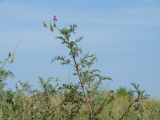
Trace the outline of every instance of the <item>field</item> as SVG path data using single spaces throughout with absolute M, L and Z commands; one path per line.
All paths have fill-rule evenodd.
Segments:
M 1 91 L 0 98 L 1 98 L 0 103 L 0 119 L 7 120 L 88 120 L 88 117 L 87 110 L 84 104 L 77 101 L 78 104 L 72 102 L 76 102 L 72 99 L 67 101 L 65 95 L 61 96 L 42 92 L 38 91 L 32 91 L 32 95 L 30 90 L 29 92 L 27 88 L 27 83 L 23 90 L 18 88 L 16 92 L 10 91 Z M 148 120 L 160 120 L 160 101 L 158 100 L 148 99 L 142 102 L 143 106 L 143 111 L 139 110 L 136 110 L 136 104 L 133 105 L 130 110 L 128 110 L 128 106 L 132 103 L 131 102 L 134 98 L 130 99 L 122 94 L 114 93 L 112 93 L 114 100 L 113 100 L 102 109 L 104 110 L 100 112 L 96 117 L 96 119 L 103 120 L 120 120 L 121 117 L 127 110 L 127 114 L 123 118 L 122 120 L 135 120 L 139 119 Z M 108 98 L 109 97 L 108 92 L 103 92 L 103 96 L 107 97 Z M 29 94 L 27 95 L 24 94 Z

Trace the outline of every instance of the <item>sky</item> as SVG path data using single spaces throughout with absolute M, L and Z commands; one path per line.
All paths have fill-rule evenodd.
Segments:
M 113 81 L 104 83 L 102 87 L 106 89 L 116 89 L 121 86 L 131 89 L 131 81 L 139 84 L 141 88 L 146 90 L 152 97 L 160 98 L 160 55 L 158 51 L 160 51 L 160 0 L 99 0 L 68 0 L 39 0 L 35 1 L 31 0 L 0 0 L 0 59 L 2 62 L 9 52 L 14 50 L 19 43 L 18 48 L 16 51 L 15 60 L 12 65 L 5 66 L 12 71 L 13 71 L 16 77 L 12 80 L 7 80 L 8 87 L 13 88 L 16 82 L 20 80 L 30 82 L 34 87 L 38 87 L 38 77 L 41 76 L 45 78 L 53 76 L 60 78 L 64 81 L 74 81 L 75 78 L 72 77 L 72 68 L 61 66 L 57 63 L 51 63 L 51 60 L 54 56 L 66 54 L 66 50 L 56 38 L 56 34 L 51 32 L 43 27 L 43 21 L 48 22 L 50 21 L 52 15 L 58 15 L 58 26 L 66 26 L 72 24 L 77 24 L 78 26 L 75 37 L 83 36 L 84 38 L 81 45 L 84 51 L 90 51 L 90 53 L 96 53 L 98 60 L 96 67 L 101 70 L 102 74 L 112 77 Z

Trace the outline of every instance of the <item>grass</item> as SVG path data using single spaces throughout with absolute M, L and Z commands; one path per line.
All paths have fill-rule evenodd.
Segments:
M 63 117 L 63 112 L 66 110 L 63 110 L 61 105 L 60 105 L 62 102 L 62 98 L 57 96 L 55 98 L 51 95 L 45 95 L 42 93 L 35 94 L 33 95 L 27 96 L 22 93 L 17 93 L 10 91 L 3 93 L 3 98 L 1 95 L 0 106 L 0 119 L 7 120 L 71 120 L 65 116 L 65 113 Z M 116 94 L 112 94 L 114 95 L 114 100 L 104 108 L 103 112 L 100 112 L 102 113 L 98 115 L 99 120 L 111 120 L 111 119 L 115 120 L 119 120 L 120 116 L 125 112 L 130 103 L 128 100 L 127 96 L 120 96 Z M 152 99 L 148 99 L 142 104 L 144 105 L 143 120 L 160 120 L 160 101 L 158 100 Z M 83 104 L 80 110 L 81 111 L 72 118 L 75 120 L 88 120 L 87 114 L 85 110 L 85 106 Z M 124 119 L 125 120 L 136 120 L 139 113 L 132 108 L 132 109 Z M 67 110 L 65 111 L 72 109 L 73 105 L 72 103 L 62 106 Z M 108 93 L 108 91 L 102 94 L 107 97 Z

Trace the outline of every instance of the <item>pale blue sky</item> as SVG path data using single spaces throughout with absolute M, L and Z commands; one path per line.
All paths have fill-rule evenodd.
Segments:
M 8 82 L 10 87 L 13 87 L 16 81 L 21 80 L 27 81 L 31 83 L 36 87 L 37 87 L 38 76 L 48 77 L 53 76 L 62 78 L 67 81 L 72 80 L 72 69 L 59 66 L 57 63 L 51 64 L 50 61 L 53 56 L 65 53 L 65 51 L 58 41 L 54 39 L 55 35 L 47 30 L 42 25 L 42 21 L 49 21 L 52 14 L 57 14 L 59 18 L 59 25 L 78 24 L 77 36 L 81 35 L 85 37 L 82 42 L 82 46 L 84 49 L 97 54 L 99 61 L 96 65 L 101 70 L 103 74 L 109 75 L 113 78 L 113 82 L 109 82 L 103 86 L 104 88 L 108 87 L 114 89 L 120 86 L 131 87 L 130 83 L 133 82 L 139 83 L 141 87 L 145 89 L 152 97 L 160 97 L 159 90 L 160 92 L 160 55 L 158 51 L 160 51 L 160 0 L 99 0 L 59 0 L 36 0 L 38 1 L 30 0 L 0 0 L 0 58 L 1 60 L 7 55 L 9 51 L 13 51 L 19 41 L 22 41 L 16 52 L 16 58 L 14 64 L 8 67 L 14 72 L 16 76 L 15 80 L 11 80 Z

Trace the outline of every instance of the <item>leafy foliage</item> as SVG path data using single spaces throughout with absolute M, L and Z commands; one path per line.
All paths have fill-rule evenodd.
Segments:
M 113 80 L 107 76 L 101 75 L 100 70 L 93 67 L 97 59 L 96 54 L 84 53 L 83 51 L 79 46 L 79 44 L 84 37 L 78 37 L 74 41 L 72 35 L 74 35 L 77 27 L 76 25 L 72 25 L 59 29 L 58 30 L 56 23 L 58 19 L 54 15 L 53 20 L 50 24 L 43 23 L 44 27 L 49 28 L 50 32 L 58 31 L 59 35 L 56 39 L 60 40 L 62 44 L 68 49 L 68 55 L 57 56 L 52 59 L 52 63 L 56 61 L 63 65 L 71 66 L 74 70 L 73 75 L 77 77 L 74 83 L 62 83 L 60 79 L 52 77 L 45 79 L 39 76 L 39 83 L 42 89 L 33 89 L 29 83 L 20 81 L 16 84 L 16 88 L 15 91 L 5 89 L 5 81 L 9 78 L 14 78 L 14 74 L 10 71 L 5 68 L 5 65 L 13 63 L 14 59 L 14 54 L 9 53 L 7 58 L 2 62 L 0 62 L 0 119 L 5 120 L 107 120 L 105 119 L 114 120 L 149 120 L 153 119 L 157 120 L 160 119 L 160 102 L 154 101 L 148 99 L 149 97 L 144 90 L 140 89 L 139 85 L 132 83 L 133 89 L 129 91 L 126 88 L 120 87 L 116 92 L 112 91 L 106 91 L 104 92 L 100 91 L 101 83 L 106 80 Z

